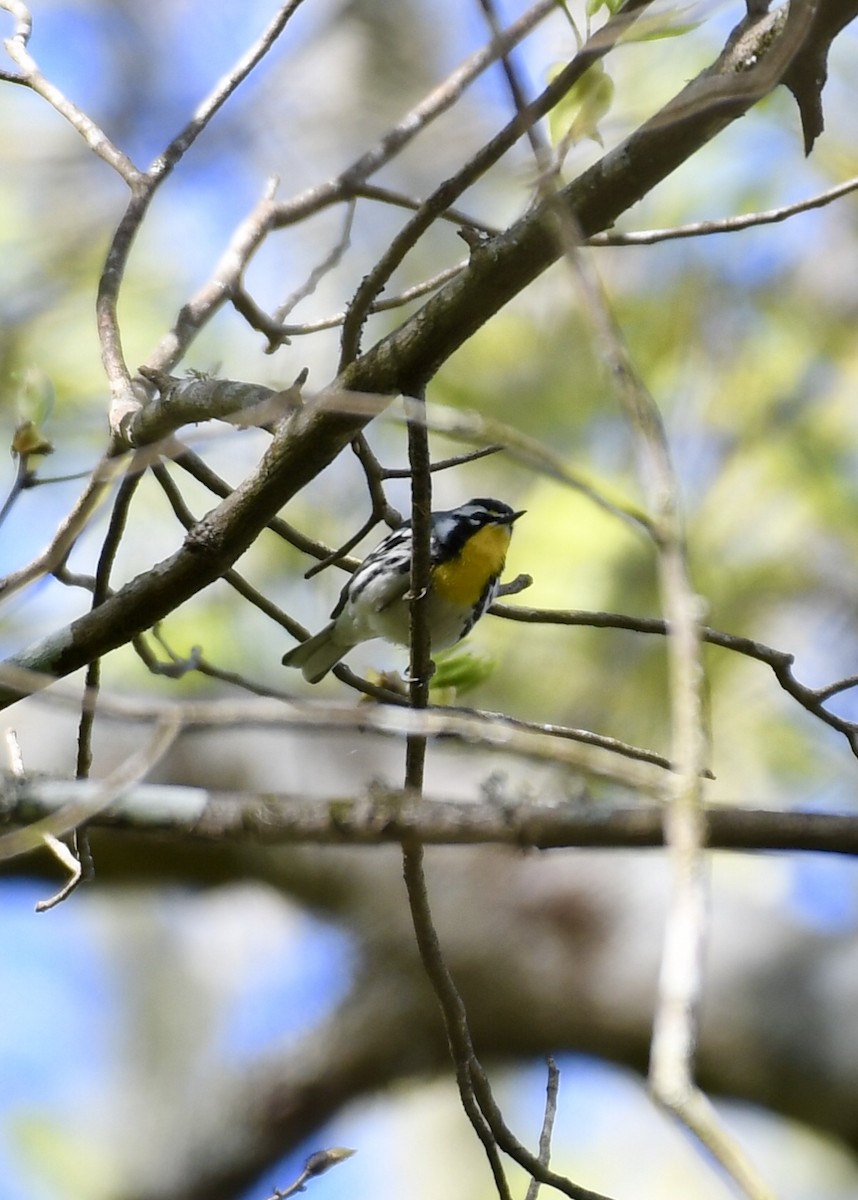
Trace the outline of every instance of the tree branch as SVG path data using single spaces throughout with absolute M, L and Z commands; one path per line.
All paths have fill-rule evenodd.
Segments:
M 629 807 L 605 802 L 545 802 L 529 796 L 477 796 L 459 802 L 432 795 L 416 798 L 410 792 L 376 789 L 363 796 L 336 795 L 307 798 L 302 795 L 213 791 L 189 786 L 136 784 L 128 778 L 107 804 L 91 804 L 103 786 L 100 781 L 5 778 L 0 793 L 0 821 L 7 825 L 49 820 L 73 804 L 86 811 L 92 828 L 164 834 L 179 841 L 268 846 L 303 845 L 334 846 L 396 844 L 408 836 L 425 845 L 454 846 L 500 845 L 523 849 L 639 849 L 664 847 L 663 805 L 646 802 Z M 704 841 L 708 850 L 751 852 L 768 851 L 823 853 L 858 857 L 858 819 L 855 815 L 709 805 L 704 808 Z M 28 840 L 27 851 L 38 847 Z

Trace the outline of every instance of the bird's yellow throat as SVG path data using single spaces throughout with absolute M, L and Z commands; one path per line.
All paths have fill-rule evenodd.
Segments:
M 433 574 L 433 588 L 437 595 L 445 600 L 467 606 L 476 604 L 490 579 L 500 573 L 503 569 L 512 529 L 507 525 L 487 525 L 468 539 L 457 557 L 436 567 Z

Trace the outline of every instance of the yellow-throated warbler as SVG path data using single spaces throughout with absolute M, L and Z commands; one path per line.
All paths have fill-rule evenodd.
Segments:
M 428 618 L 433 651 L 449 647 L 466 635 L 494 600 L 498 590 L 514 522 L 524 514 L 495 499 L 478 498 L 452 510 L 432 513 L 430 553 L 431 558 Z M 328 626 L 286 654 L 282 664 L 301 668 L 308 682 L 317 683 L 355 645 L 379 637 L 408 646 L 410 639 L 410 613 L 409 598 L 412 540 L 412 528 L 409 520 L 385 537 L 356 570 L 343 589 Z

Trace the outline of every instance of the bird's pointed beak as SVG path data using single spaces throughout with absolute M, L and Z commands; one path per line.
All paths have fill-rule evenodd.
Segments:
M 509 524 L 511 525 L 518 520 L 521 516 L 525 515 L 527 510 L 521 510 L 513 513 L 509 519 Z

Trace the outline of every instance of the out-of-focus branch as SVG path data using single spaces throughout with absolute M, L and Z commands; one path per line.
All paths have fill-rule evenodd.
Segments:
M 176 709 L 170 709 L 161 715 L 149 740 L 103 780 L 92 786 L 92 791 L 87 791 L 88 781 L 78 781 L 83 791 L 75 793 L 70 801 L 51 813 L 34 821 L 30 821 L 21 828 L 0 835 L 0 861 L 7 861 L 39 849 L 45 836 L 61 837 L 94 819 L 142 780 L 172 746 L 181 730 L 181 715 Z
M 457 802 L 429 794 L 418 800 L 407 792 L 377 791 L 361 796 L 336 795 L 310 798 L 288 794 L 219 792 L 177 785 L 129 784 L 109 805 L 90 817 L 92 828 L 163 833 L 180 840 L 257 845 L 378 845 L 412 837 L 427 845 L 493 845 L 550 850 L 575 847 L 593 849 L 644 849 L 664 846 L 663 805 L 643 802 L 627 808 L 609 803 L 544 802 L 531 796 L 479 797 Z M 704 808 L 707 847 L 712 850 L 829 853 L 858 858 L 858 816 L 711 805 Z M 3 781 L 0 814 L 5 824 L 22 823 L 53 816 L 67 806 L 88 803 L 98 792 L 99 781 L 24 779 Z
M 413 733 L 428 737 L 444 736 L 490 745 L 495 754 L 512 754 L 571 767 L 594 777 L 606 779 L 637 794 L 658 794 L 669 768 L 657 755 L 591 733 L 526 723 L 488 712 L 438 707 L 417 710 L 391 703 L 377 706 L 294 700 L 281 701 L 199 702 L 174 702 L 170 705 L 185 730 L 238 727 L 350 730 L 405 737 Z M 102 692 L 99 709 L 102 716 L 150 722 L 164 712 L 164 703 L 151 703 Z M 3 688 L 20 692 L 35 692 L 44 681 L 26 670 L 6 668 L 2 672 Z M 391 695 L 382 690 L 381 699 L 389 700 Z M 62 692 L 57 693 L 58 701 L 65 698 Z
M 319 1132 L 346 1104 L 362 1103 L 393 1083 L 448 1072 L 448 1052 L 437 1019 L 437 1004 L 414 954 L 413 933 L 401 905 L 401 868 L 396 847 L 377 847 L 373 854 L 239 847 L 175 842 L 173 862 L 155 851 L 164 841 L 155 836 L 104 832 L 97 840 L 102 883 L 181 878 L 211 883 L 253 877 L 319 910 L 348 930 L 354 983 L 331 1018 L 265 1049 L 239 1072 L 220 1072 L 213 1115 L 207 1103 L 184 1106 L 183 1157 L 158 1165 L 156 1180 L 133 1173 L 132 1200 L 234 1200 L 269 1165 Z M 567 1051 L 599 1056 L 641 1073 L 646 1065 L 666 894 L 665 862 L 661 852 L 526 853 L 514 848 L 437 849 L 426 851 L 435 919 L 453 977 L 461 982 L 475 1040 L 486 1061 L 532 1068 L 536 1056 Z M 857 938 L 850 930 L 819 930 L 796 913 L 785 913 L 778 887 L 743 886 L 749 876 L 728 859 L 717 863 L 713 902 L 713 938 L 707 965 L 707 1002 L 699 1049 L 701 1077 L 713 1091 L 787 1116 L 857 1146 L 855 1044 L 858 1039 Z M 474 895 L 481 897 L 462 920 L 462 897 Z M 175 1125 L 176 1112 L 160 1110 L 165 1130 Z M 162 1071 L 151 1082 L 163 1094 Z

